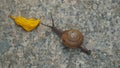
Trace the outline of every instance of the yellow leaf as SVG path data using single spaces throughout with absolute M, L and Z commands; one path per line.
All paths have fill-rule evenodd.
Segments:
M 27 31 L 31 31 L 32 30 L 36 27 L 37 27 L 40 22 L 41 24 L 41 20 L 39 19 L 35 20 L 37 19 L 31 18 L 27 19 L 21 16 L 10 16 L 15 22 L 16 24 L 22 27 Z

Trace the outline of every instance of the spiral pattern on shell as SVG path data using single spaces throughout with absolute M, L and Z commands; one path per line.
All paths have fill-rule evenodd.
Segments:
M 79 30 L 73 29 L 69 30 L 67 30 L 63 32 L 62 37 L 61 37 L 64 44 L 66 46 L 70 48 L 76 48 L 80 47 L 82 42 L 83 42 L 83 35 L 82 34 Z

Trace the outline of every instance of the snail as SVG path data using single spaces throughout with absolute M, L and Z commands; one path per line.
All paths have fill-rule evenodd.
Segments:
M 41 23 L 43 25 L 51 28 L 53 32 L 57 34 L 62 41 L 65 46 L 69 48 L 80 48 L 82 52 L 87 53 L 85 54 L 90 55 L 91 54 L 91 50 L 89 50 L 85 47 L 81 45 L 83 41 L 84 36 L 82 34 L 79 30 L 75 29 L 66 30 L 64 31 L 60 29 L 59 30 L 56 26 L 55 28 L 54 21 L 51 13 L 52 25 L 53 26 L 51 26 Z

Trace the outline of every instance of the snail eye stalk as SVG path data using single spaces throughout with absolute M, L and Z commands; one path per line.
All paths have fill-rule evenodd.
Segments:
M 42 23 L 41 24 L 43 25 L 51 28 L 53 27 Z
M 52 13 L 49 14 L 51 14 L 52 24 L 53 28 L 55 25 L 54 24 L 54 20 L 52 16 Z
M 49 14 L 51 14 L 52 26 L 41 23 L 42 25 L 52 28 L 56 25 L 54 25 L 54 20 L 52 16 L 52 13 Z

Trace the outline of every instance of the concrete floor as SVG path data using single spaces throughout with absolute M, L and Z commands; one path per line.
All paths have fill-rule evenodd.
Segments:
M 120 68 L 120 0 L 0 0 L 0 68 Z M 23 16 L 27 18 L 33 17 L 34 18 L 39 18 L 43 21 L 41 22 L 46 24 L 51 25 L 50 11 L 51 12 L 52 12 L 56 27 L 57 27 L 63 30 L 71 29 L 71 28 L 80 30 L 83 33 L 84 37 L 84 41 L 82 45 L 86 46 L 86 47 L 92 51 L 91 55 L 89 56 L 84 53 L 82 53 L 80 49 L 65 49 L 65 47 L 62 43 L 58 36 L 51 31 L 48 27 L 41 25 L 40 24 L 37 28 L 30 32 L 27 32 L 17 25 L 14 22 L 9 16 L 9 15 L 20 16 L 18 15 Z

